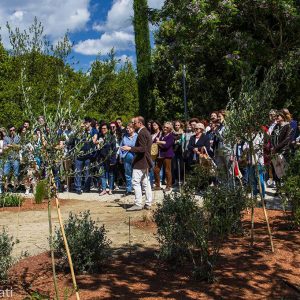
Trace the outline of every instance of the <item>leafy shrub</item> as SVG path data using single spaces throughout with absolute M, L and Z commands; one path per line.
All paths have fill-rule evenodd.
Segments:
M 65 222 L 64 227 L 68 242 L 75 270 L 80 273 L 97 271 L 100 267 L 110 255 L 110 245 L 111 241 L 107 239 L 107 232 L 104 226 L 98 227 L 90 216 L 90 211 L 85 211 L 78 214 L 79 215 L 70 213 L 67 221 Z M 56 229 L 53 244 L 55 250 L 60 258 L 61 266 L 64 268 L 68 268 L 68 262 L 62 236 L 60 229 Z
M 0 201 L 0 206 L 3 207 L 17 207 L 20 205 L 21 207 L 24 201 L 24 200 L 21 196 L 17 194 L 6 193 L 2 195 L 1 194 Z
M 230 184 L 220 184 L 215 186 L 210 186 L 205 192 L 203 196 L 203 207 L 207 214 L 209 230 L 211 238 L 219 240 L 231 233 L 235 233 L 240 231 L 241 227 L 241 221 L 244 209 L 248 206 L 248 198 L 246 193 L 243 188 L 239 187 L 240 186 L 235 187 Z
M 48 196 L 48 192 L 47 181 L 45 180 L 41 180 L 37 183 L 35 195 L 34 196 L 36 204 L 41 204 L 44 199 Z
M 211 179 L 211 173 L 209 169 L 205 166 L 203 166 L 199 164 L 193 166 L 192 170 L 189 175 L 187 179 L 187 183 L 185 184 L 184 189 L 188 192 L 193 192 L 191 191 L 198 192 L 202 191 L 205 189 L 209 186 Z
M 284 177 L 283 176 L 282 184 L 280 188 L 280 193 L 285 205 L 290 202 L 292 210 L 292 216 L 291 221 L 296 227 L 300 227 L 300 151 L 296 152 L 296 153 L 294 158 L 290 161 L 288 169 Z
M 171 262 L 176 265 L 182 265 L 185 263 L 192 263 L 195 271 L 202 276 L 201 277 L 210 280 L 212 268 L 210 261 L 210 257 L 208 241 L 208 235 L 205 216 L 202 208 L 200 208 L 194 198 L 188 193 L 165 195 L 163 204 L 159 204 L 157 209 L 154 214 L 154 218 L 158 229 L 158 240 L 160 244 L 160 250 L 159 257 L 164 260 Z
M 14 244 L 13 238 L 8 235 L 7 231 L 3 228 L 1 233 L 0 236 L 0 281 L 3 281 L 7 279 L 7 272 L 13 263 L 12 251 L 15 243 Z
M 195 200 L 195 196 L 191 191 L 166 195 L 163 202 L 154 213 L 154 217 L 158 230 L 158 240 L 160 244 L 159 258 L 180 265 L 193 263 L 193 274 L 199 278 L 211 281 L 213 280 L 213 271 L 219 254 L 219 250 L 225 238 L 231 233 L 236 232 L 240 229 L 242 213 L 247 204 L 247 197 L 242 188 L 225 185 L 220 185 L 209 187 L 204 191 L 203 201 L 203 205 Z

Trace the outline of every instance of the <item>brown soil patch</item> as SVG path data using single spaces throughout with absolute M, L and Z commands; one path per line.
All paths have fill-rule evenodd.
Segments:
M 139 229 L 146 231 L 150 233 L 156 234 L 157 232 L 157 228 L 156 223 L 152 220 L 136 220 L 131 222 L 131 225 Z
M 190 271 L 184 268 L 173 269 L 157 261 L 154 249 L 134 252 L 131 256 L 126 253 L 116 255 L 103 269 L 101 274 L 77 276 L 81 299 L 87 300 L 106 299 L 230 299 L 299 299 L 300 295 L 291 285 L 300 286 L 300 235 L 298 231 L 287 231 L 284 225 L 283 213 L 278 211 L 269 211 L 275 247 L 275 253 L 270 253 L 270 247 L 262 210 L 255 209 L 255 246 L 251 250 L 249 237 L 232 237 L 226 242 L 221 250 L 221 256 L 216 269 L 217 282 L 210 284 L 193 280 L 189 277 Z M 53 296 L 53 288 L 50 258 L 46 252 L 37 256 L 22 260 L 11 269 L 11 273 L 15 279 L 13 300 L 23 299 L 27 292 L 38 290 L 43 294 Z M 58 277 L 61 296 L 67 288 L 72 291 L 71 276 L 60 273 Z M 246 230 L 250 229 L 250 215 L 245 215 L 243 223 Z M 75 299 L 74 292 L 69 299 Z
M 38 204 L 36 204 L 34 199 L 26 198 L 20 207 L 0 207 L 0 212 L 6 211 L 13 212 L 32 211 L 47 210 L 48 208 L 48 200 L 44 200 L 42 203 Z M 70 200 L 60 200 L 60 206 L 63 206 L 68 204 L 72 201 Z M 54 199 L 52 199 L 51 202 L 51 206 L 52 208 L 56 207 L 56 203 Z

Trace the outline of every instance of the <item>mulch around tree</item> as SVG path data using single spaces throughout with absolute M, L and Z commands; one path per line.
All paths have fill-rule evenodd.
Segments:
M 249 230 L 250 226 L 250 214 L 245 215 L 243 222 L 246 234 L 242 236 L 229 238 L 221 250 L 221 256 L 215 271 L 216 281 L 211 284 L 194 280 L 189 275 L 191 271 L 186 268 L 172 268 L 158 261 L 155 249 L 146 249 L 134 250 L 130 256 L 127 248 L 122 254 L 119 250 L 107 265 L 103 267 L 102 272 L 98 274 L 77 276 L 81 299 L 85 300 L 108 299 L 300 299 L 300 294 L 297 290 L 300 286 L 300 232 L 295 230 L 288 230 L 282 211 L 268 211 L 272 230 L 275 248 L 275 253 L 271 252 L 262 209 L 258 208 L 255 211 L 255 246 L 250 248 Z M 36 256 L 27 258 L 14 265 L 10 271 L 14 293 L 13 299 L 23 299 L 25 295 L 33 291 L 38 291 L 42 294 L 49 295 L 52 300 L 54 290 L 52 281 L 51 262 L 48 252 Z M 72 293 L 72 283 L 70 275 L 59 272 L 58 277 L 61 300 L 64 292 Z M 150 231 L 153 231 L 153 224 L 149 220 Z M 69 299 L 75 299 L 74 292 Z M 144 226 L 134 223 L 141 228 Z

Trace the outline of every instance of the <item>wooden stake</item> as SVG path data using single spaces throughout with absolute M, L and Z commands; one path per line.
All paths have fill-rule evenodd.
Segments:
M 64 243 L 65 248 L 67 255 L 69 265 L 72 279 L 73 285 L 76 295 L 76 299 L 79 300 L 80 300 L 79 291 L 78 293 L 78 288 L 74 271 L 71 255 L 69 248 L 69 247 L 65 233 L 65 232 L 62 219 L 59 201 L 57 194 L 57 191 L 54 179 L 54 175 L 51 167 L 50 169 L 50 186 L 54 188 L 53 189 L 55 193 L 55 199 L 58 217 L 60 227 Z
M 253 197 L 252 200 L 251 215 L 251 247 L 253 247 L 254 241 L 254 206 Z
M 130 256 L 131 254 L 131 217 L 129 217 L 129 246 Z
M 68 244 L 64 229 L 61 213 L 60 209 L 59 200 L 56 193 L 56 188 L 55 191 L 55 198 L 58 216 L 60 226 L 64 243 L 66 251 L 70 269 L 72 278 L 73 285 L 76 293 L 76 299 L 79 300 L 80 300 L 80 298 L 76 281 L 72 260 Z
M 48 203 L 48 213 L 49 231 L 49 242 L 51 257 L 52 269 L 53 275 L 53 279 L 55 291 L 55 299 L 58 300 L 60 299 L 59 294 L 58 288 L 56 275 L 55 262 L 53 244 L 53 238 L 52 229 L 51 210 L 51 200 L 50 193 L 48 193 L 48 198 L 49 196 Z

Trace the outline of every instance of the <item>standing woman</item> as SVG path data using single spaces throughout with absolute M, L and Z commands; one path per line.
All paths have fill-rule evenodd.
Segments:
M 188 159 L 189 165 L 193 165 L 197 163 L 199 160 L 199 154 L 200 154 L 203 147 L 205 147 L 209 155 L 212 156 L 212 153 L 210 149 L 210 142 L 209 137 L 203 132 L 205 132 L 205 128 L 204 124 L 200 123 L 197 123 L 195 127 L 195 135 L 192 136 L 189 141 L 188 148 Z
M 183 178 L 183 149 L 184 137 L 183 124 L 178 120 L 174 122 L 174 144 L 173 148 L 174 152 L 174 156 L 172 160 L 172 175 L 173 183 L 178 186 Z
M 154 169 L 156 162 L 157 156 L 158 158 L 158 153 L 159 151 L 157 142 L 160 138 L 162 134 L 162 128 L 161 124 L 157 121 L 151 121 L 151 136 L 152 140 L 151 155 L 152 163 L 153 167 L 150 170 L 149 174 L 151 187 L 153 188 L 154 182 Z
M 171 122 L 166 122 L 164 125 L 163 130 L 163 134 L 160 139 L 156 142 L 158 144 L 159 148 L 159 154 L 157 159 L 157 163 L 154 169 L 155 183 L 155 188 L 156 190 L 160 190 L 160 171 L 162 166 L 164 166 L 166 175 L 166 178 L 167 182 L 165 191 L 171 191 L 172 183 L 172 177 L 171 166 L 172 158 L 174 157 L 174 153 L 173 148 L 174 143 L 173 126 Z
M 0 128 L 0 194 L 4 193 L 3 192 L 2 188 L 3 182 L 2 184 L 3 170 L 3 160 L 2 158 L 4 150 L 4 128 L 2 131 Z
M 108 125 L 104 122 L 101 127 L 101 132 L 100 136 L 99 141 L 101 145 L 101 149 L 99 154 L 100 164 L 102 172 L 101 179 L 101 186 L 102 190 L 99 195 L 102 196 L 108 193 L 107 192 L 106 189 L 109 188 L 108 194 L 111 195 L 114 187 L 114 179 L 116 160 L 116 142 L 115 137 L 108 132 Z M 106 185 L 108 181 L 108 186 Z
M 124 195 L 122 196 L 127 196 L 131 194 L 132 192 L 132 174 L 133 170 L 132 165 L 134 157 L 134 153 L 130 151 L 128 151 L 122 150 L 122 146 L 127 146 L 134 147 L 136 143 L 137 137 L 137 133 L 135 133 L 133 123 L 132 125 L 131 123 L 127 125 L 126 132 L 127 132 L 124 136 L 120 144 L 120 156 L 121 160 L 124 164 L 125 175 L 126 183 L 126 191 Z
M 281 111 L 283 111 L 286 121 L 287 122 L 289 123 L 291 131 L 290 134 L 290 147 L 292 151 L 293 154 L 295 150 L 294 144 L 295 145 L 296 140 L 297 128 L 298 125 L 296 120 L 294 120 L 291 114 L 287 108 L 285 108 Z

